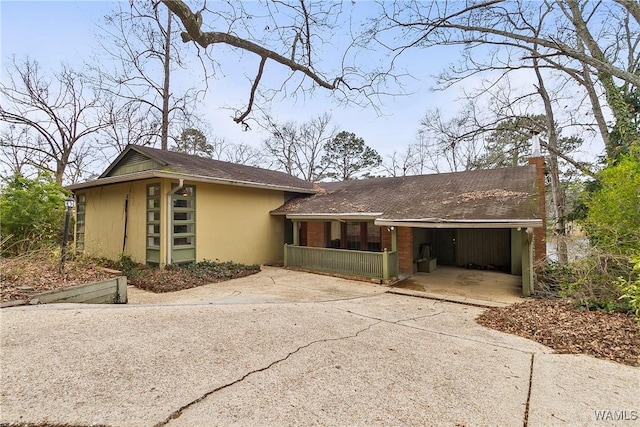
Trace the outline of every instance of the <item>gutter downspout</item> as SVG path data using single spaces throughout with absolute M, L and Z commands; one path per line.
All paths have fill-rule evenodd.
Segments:
M 184 187 L 184 179 L 180 178 L 178 186 L 167 193 L 167 211 L 166 242 L 167 251 L 166 254 L 166 265 L 171 265 L 172 245 L 172 196 Z
M 127 240 L 128 217 L 129 195 L 128 193 L 125 198 L 124 209 L 124 233 L 123 237 L 122 254 L 126 253 L 125 252 Z

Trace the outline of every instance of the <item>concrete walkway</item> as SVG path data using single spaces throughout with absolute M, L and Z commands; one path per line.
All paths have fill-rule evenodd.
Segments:
M 84 306 L 72 304 L 8 308 L 0 311 L 1 347 L 0 424 L 34 424 L 47 422 L 74 426 L 317 425 L 498 425 L 503 426 L 608 425 L 597 417 L 608 417 L 610 425 L 638 425 L 640 369 L 583 356 L 557 355 L 537 343 L 481 327 L 473 321 L 482 308 L 387 293 L 379 286 L 280 270 L 288 282 L 270 296 L 260 275 L 257 284 L 238 290 L 231 281 L 225 293 L 210 297 L 193 290 L 153 305 L 139 295 L 138 303 L 124 306 Z M 627 417 L 629 421 L 611 421 L 616 417 Z
M 242 278 L 175 292 L 158 294 L 145 291 L 129 286 L 128 295 L 129 304 L 201 304 L 205 303 L 226 304 L 302 302 L 317 302 L 356 298 L 380 294 L 387 291 L 388 287 L 369 283 L 349 280 L 314 274 L 310 274 L 266 266 L 262 266 L 259 273 Z

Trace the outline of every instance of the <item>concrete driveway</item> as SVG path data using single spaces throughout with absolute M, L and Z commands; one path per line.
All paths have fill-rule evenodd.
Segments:
M 1 310 L 1 350 L 0 423 L 29 425 L 46 422 L 72 426 L 333 425 L 503 425 L 638 425 L 640 369 L 583 356 L 555 355 L 547 348 L 527 340 L 483 328 L 473 321 L 482 308 L 387 293 L 380 286 L 274 269 L 253 277 L 257 283 L 266 283 L 265 276 L 284 274 L 289 284 L 267 293 L 261 284 L 237 289 L 233 281 L 225 284 L 228 293 L 204 295 L 194 290 L 151 304 L 139 295 L 138 303 L 124 306 L 87 306 L 71 304 L 10 308 Z

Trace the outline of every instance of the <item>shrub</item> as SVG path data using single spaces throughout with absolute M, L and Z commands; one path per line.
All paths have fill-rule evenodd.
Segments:
M 640 149 L 635 149 L 629 154 L 624 156 L 616 163 L 607 167 L 600 172 L 600 188 L 590 195 L 586 203 L 588 210 L 586 218 L 582 224 L 591 242 L 601 249 L 611 253 L 629 255 L 640 252 Z
M 131 279 L 135 279 L 140 277 L 149 272 L 153 268 L 144 264 L 138 263 L 133 260 L 130 255 L 121 254 L 117 260 L 113 260 L 105 258 L 97 258 L 95 261 L 100 265 L 112 269 L 119 270 L 126 276 Z
M 236 263 L 229 261 L 223 262 L 207 260 L 200 261 L 201 262 L 176 266 L 172 266 L 169 268 L 177 268 L 186 270 L 197 278 L 208 280 L 213 280 L 228 279 L 244 275 L 243 273 L 252 274 L 260 271 L 260 265 L 248 265 Z
M 623 293 L 619 285 L 621 277 L 629 277 L 629 272 L 631 268 L 628 257 L 619 255 L 606 254 L 594 248 L 582 257 L 563 265 L 555 262 L 548 263 L 538 268 L 538 281 L 539 289 L 536 294 L 543 297 L 553 297 L 570 298 L 574 300 L 578 306 L 593 310 L 628 312 L 630 308 L 629 302 L 622 297 Z
M 632 259 L 633 269 L 630 278 L 618 277 L 618 285 L 622 294 L 619 299 L 626 301 L 634 314 L 639 326 L 640 326 L 640 255 Z
M 65 190 L 46 175 L 41 175 L 34 179 L 26 178 L 19 174 L 4 180 L 5 186 L 0 197 L 0 233 L 3 243 L 3 255 L 14 255 L 58 242 L 61 236 L 65 212 L 64 201 L 66 194 Z

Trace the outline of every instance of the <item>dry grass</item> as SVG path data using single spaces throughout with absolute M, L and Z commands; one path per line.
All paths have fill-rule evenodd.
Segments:
M 84 258 L 66 261 L 63 272 L 60 271 L 59 252 L 48 248 L 31 252 L 17 257 L 0 259 L 0 273 L 2 278 L 0 288 L 1 301 L 20 300 L 28 300 L 34 295 L 48 291 L 64 289 L 71 286 L 103 280 L 114 277 L 115 273 L 109 272 L 92 260 Z

